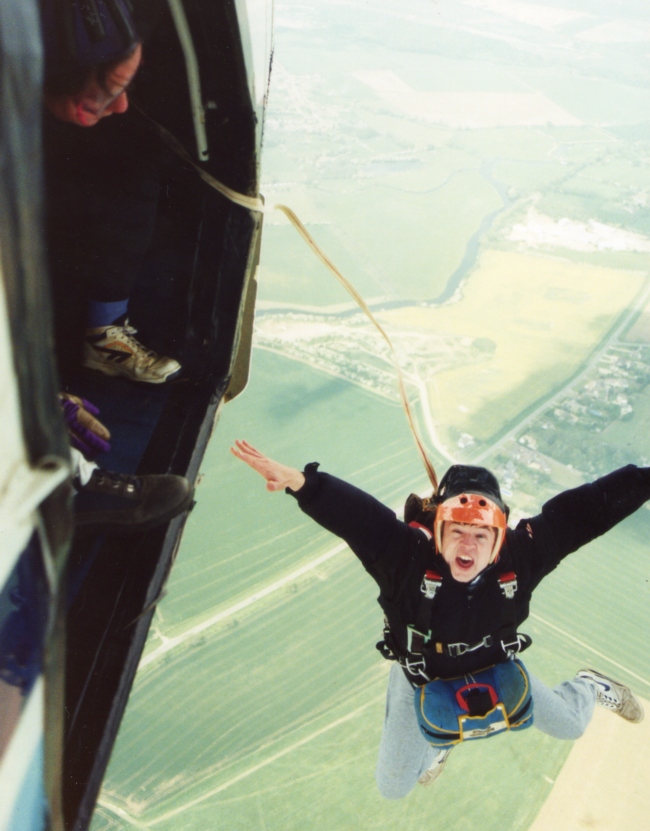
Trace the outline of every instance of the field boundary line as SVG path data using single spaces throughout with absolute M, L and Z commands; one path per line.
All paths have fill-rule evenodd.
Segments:
M 603 653 L 592 647 L 588 644 L 555 625 L 546 620 L 537 614 L 531 613 L 530 617 L 535 619 L 569 639 L 584 648 L 592 652 L 599 657 L 604 659 L 614 666 L 622 670 L 631 676 L 650 687 L 650 682 L 623 665 L 615 661 Z
M 127 822 L 133 827 L 148 831 L 149 825 L 138 820 L 134 817 L 125 809 L 109 800 L 102 794 L 97 800 L 98 805 L 107 811 L 114 814 L 123 820 Z
M 164 642 L 143 658 L 139 663 L 138 670 L 142 669 L 156 660 L 164 654 L 211 627 L 248 607 L 303 576 L 348 548 L 347 543 L 341 542 L 318 557 L 253 594 L 185 631 L 180 635 L 168 638 L 162 635 Z
M 361 706 L 310 734 L 266 759 L 243 771 L 226 782 L 195 798 L 143 824 L 145 828 L 150 828 L 183 812 L 220 793 L 267 766 L 342 724 L 355 718 L 377 702 L 384 698 L 384 694 L 375 697 Z M 111 810 L 112 806 L 106 805 L 107 810 Z
M 308 573 L 329 560 L 349 547 L 346 542 L 342 541 L 332 548 L 284 577 L 277 580 L 246 598 L 214 615 L 201 623 L 194 626 L 177 636 L 169 637 L 159 634 L 164 642 L 142 658 L 138 666 L 139 671 L 179 645 L 233 615 L 243 610 Z M 401 516 L 403 504 L 391 507 L 398 516 Z M 422 495 L 430 494 L 430 486 Z

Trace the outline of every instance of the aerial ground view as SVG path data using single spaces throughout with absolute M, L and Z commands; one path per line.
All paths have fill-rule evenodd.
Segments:
M 292 206 L 329 257 L 362 294 L 394 343 L 424 442 L 439 474 L 452 461 L 484 465 L 496 472 L 512 511 L 510 523 L 535 514 L 549 496 L 631 462 L 650 465 L 650 13 L 646 0 L 539 0 L 413 0 L 409 3 L 316 0 L 274 5 L 275 53 L 266 125 L 263 171 L 265 201 Z M 249 387 L 224 410 L 206 456 L 195 507 L 145 650 L 92 825 L 93 831 L 136 828 L 160 831 L 376 831 L 433 828 L 448 831 L 646 830 L 650 811 L 649 731 L 599 710 L 582 740 L 560 741 L 534 730 L 466 744 L 452 756 L 440 781 L 397 802 L 381 799 L 373 779 L 389 665 L 374 648 L 383 628 L 376 587 L 346 546 L 311 522 L 288 496 L 265 493 L 263 482 L 227 452 L 237 437 L 298 468 L 312 460 L 399 510 L 410 491 L 426 493 L 427 480 L 400 405 L 387 345 L 280 213 L 265 218 L 254 354 Z M 568 559 L 537 590 L 524 631 L 534 639 L 525 664 L 551 686 L 591 666 L 630 685 L 641 699 L 650 699 L 650 511 L 644 509 Z

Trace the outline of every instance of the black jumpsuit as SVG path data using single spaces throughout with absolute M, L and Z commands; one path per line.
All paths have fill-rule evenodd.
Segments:
M 520 624 L 528 617 L 530 598 L 535 587 L 566 556 L 601 535 L 642 506 L 650 497 L 650 469 L 629 465 L 588 484 L 561 493 L 545 503 L 539 515 L 520 521 L 514 530 L 509 529 L 498 561 L 469 583 L 459 583 L 451 577 L 448 566 L 422 531 L 398 520 L 393 511 L 368 494 L 328 474 L 318 472 L 313 464 L 305 469 L 306 484 L 294 494 L 302 510 L 321 525 L 346 541 L 380 588 L 379 602 L 389 620 L 395 651 L 406 650 L 407 625 L 416 622 L 422 596 L 420 588 L 425 570 L 434 569 L 444 578 L 430 610 L 431 643 L 475 645 L 502 627 L 504 602 L 497 576 L 510 571 L 517 575 L 516 624 Z M 380 749 L 377 779 L 382 794 L 396 799 L 408 793 L 436 754 L 419 734 L 413 706 L 413 692 L 409 681 L 421 684 L 427 680 L 394 665 L 389 686 L 389 712 Z M 590 720 L 596 694 L 581 678 L 558 686 L 552 691 L 533 677 L 532 682 L 536 727 L 559 738 L 578 738 Z M 427 677 L 455 677 L 507 659 L 496 637 L 492 645 L 455 655 L 431 649 L 425 652 Z

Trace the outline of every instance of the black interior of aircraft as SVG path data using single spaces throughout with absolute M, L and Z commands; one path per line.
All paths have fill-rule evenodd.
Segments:
M 129 305 L 129 322 L 137 328 L 139 340 L 182 363 L 181 376 L 165 384 L 151 385 L 92 373 L 81 368 L 79 353 L 83 332 L 79 299 L 77 252 L 56 239 L 48 247 L 55 310 L 55 343 L 62 388 L 95 403 L 111 433 L 111 451 L 97 460 L 102 468 L 125 473 L 177 473 L 194 481 L 221 402 L 236 394 L 244 383 L 248 365 L 247 336 L 242 325 L 254 296 L 254 272 L 261 228 L 261 218 L 231 203 L 200 180 L 195 170 L 165 145 L 151 119 L 167 128 L 198 162 L 185 58 L 168 4 L 143 0 L 136 5 L 138 27 L 143 35 L 143 63 L 130 94 L 132 105 L 125 115 L 114 115 L 84 132 L 89 144 L 77 152 L 84 165 L 98 165 L 107 176 L 120 177 L 124 158 L 137 164 L 139 152 L 155 170 L 159 187 L 152 241 L 143 260 Z M 78 529 L 69 555 L 63 791 L 63 808 L 66 829 L 87 829 L 153 615 L 180 541 L 185 514 L 164 526 L 128 536 Z M 250 96 L 234 1 L 185 0 L 184 7 L 198 61 L 209 157 L 200 163 L 214 177 L 242 194 L 257 195 L 257 123 Z M 46 206 L 49 217 L 61 218 L 70 190 L 56 185 L 61 168 L 47 177 Z M 50 151 L 47 123 L 44 132 L 46 168 Z

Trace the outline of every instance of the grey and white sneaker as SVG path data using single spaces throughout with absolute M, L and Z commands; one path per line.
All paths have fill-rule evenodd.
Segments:
M 177 360 L 159 355 L 142 344 L 133 336 L 137 330 L 128 324 L 128 320 L 122 325 L 113 325 L 86 330 L 82 362 L 84 367 L 112 376 L 122 376 L 134 381 L 156 384 L 161 384 L 180 371 L 181 367 Z
M 448 756 L 453 748 L 448 748 L 440 751 L 434 759 L 432 764 L 418 779 L 418 784 L 425 786 L 432 784 L 441 774 Z
M 590 669 L 578 671 L 577 676 L 592 681 L 596 689 L 596 704 L 611 710 L 626 720 L 633 723 L 639 723 L 643 720 L 644 712 L 642 705 L 628 687 L 602 674 Z

